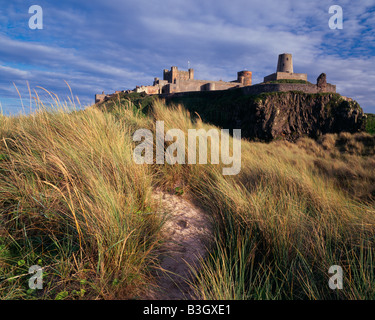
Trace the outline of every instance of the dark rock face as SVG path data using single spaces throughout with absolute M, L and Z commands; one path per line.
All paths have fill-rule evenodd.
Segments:
M 173 96 L 166 99 L 167 104 L 181 104 L 193 114 L 198 113 L 202 120 L 226 129 L 241 129 L 242 137 L 254 140 L 269 141 L 280 138 L 292 141 L 303 136 L 314 138 L 326 133 L 338 133 L 344 131 L 353 133 L 364 130 L 365 118 L 363 111 L 357 102 L 349 98 L 343 97 L 336 93 L 319 93 L 311 94 L 298 91 L 280 92 L 273 92 L 257 94 L 245 94 L 240 90 L 201 92 L 188 93 L 178 96 Z M 326 76 L 322 75 L 317 83 L 324 86 Z
M 283 138 L 289 140 L 294 140 L 302 136 L 307 136 L 315 138 L 322 134 L 329 133 L 337 133 L 342 131 L 351 132 L 357 132 L 363 130 L 365 116 L 358 103 L 350 99 L 346 99 L 337 94 L 308 94 L 290 92 L 286 93 L 279 93 L 270 95 L 256 102 L 254 107 L 249 109 L 250 113 L 240 115 L 241 118 L 240 125 L 246 137 L 269 141 L 276 138 Z
M 321 73 L 317 79 L 317 82 L 318 92 L 324 92 L 326 91 L 327 83 L 326 79 L 326 75 L 327 74 L 323 73 L 322 74 Z

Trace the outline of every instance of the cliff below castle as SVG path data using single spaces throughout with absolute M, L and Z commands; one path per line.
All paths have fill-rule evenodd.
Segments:
M 270 141 L 274 139 L 285 139 L 291 141 L 303 136 L 314 138 L 326 133 L 338 133 L 343 131 L 352 133 L 364 130 L 366 117 L 362 109 L 356 101 L 342 96 L 336 93 L 319 93 L 311 94 L 298 91 L 280 92 L 272 92 L 257 94 L 245 94 L 240 88 L 231 90 L 204 92 L 176 93 L 171 95 L 151 96 L 140 94 L 122 94 L 104 103 L 108 107 L 113 103 L 124 100 L 131 100 L 145 112 L 151 107 L 153 100 L 159 97 L 164 98 L 167 105 L 180 104 L 190 111 L 192 116 L 199 116 L 203 121 L 227 129 L 242 129 L 242 137 L 253 140 Z
M 311 94 L 299 92 L 280 92 L 264 93 L 257 95 L 242 95 L 241 91 L 234 90 L 225 93 L 213 92 L 189 94 L 177 96 L 166 97 L 167 103 L 182 104 L 193 114 L 197 112 L 204 121 L 226 128 L 241 128 L 243 137 L 257 140 L 268 141 L 279 138 L 294 140 L 302 136 L 307 136 L 315 138 L 324 133 L 353 132 L 363 131 L 365 123 L 365 116 L 362 109 L 356 101 L 334 93 L 325 93 Z

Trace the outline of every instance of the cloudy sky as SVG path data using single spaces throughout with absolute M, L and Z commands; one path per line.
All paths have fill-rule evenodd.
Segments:
M 278 54 L 286 52 L 293 54 L 294 72 L 308 73 L 308 80 L 315 83 L 319 73 L 326 72 L 328 82 L 337 84 L 337 91 L 358 101 L 366 112 L 375 112 L 375 0 L 343 1 L 255 0 L 82 0 L 32 0 L 0 1 L 0 102 L 4 112 L 14 114 L 22 110 L 22 103 L 27 110 L 31 104 L 27 83 L 31 86 L 31 96 L 35 96 L 34 88 L 42 98 L 47 96 L 42 87 L 58 95 L 63 101 L 71 95 L 65 80 L 72 89 L 74 96 L 78 96 L 83 106 L 93 104 L 95 93 L 111 93 L 117 90 L 132 89 L 137 85 L 151 85 L 154 77 L 162 77 L 162 70 L 176 64 L 180 69 L 188 69 L 188 60 L 195 71 L 195 78 L 228 81 L 235 79 L 237 71 L 246 69 L 253 72 L 253 84 L 261 82 L 266 75 L 275 72 Z M 328 12 L 330 5 L 340 5 L 343 10 L 344 21 L 343 29 L 331 30 L 327 24 L 331 16 Z M 33 30 L 29 29 L 29 8 L 33 4 L 43 8 L 43 30 Z M 15 86 L 23 97 L 21 102 Z

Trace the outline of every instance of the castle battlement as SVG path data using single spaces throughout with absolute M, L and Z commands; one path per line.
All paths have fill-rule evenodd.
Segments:
M 205 91 L 222 90 L 227 90 L 232 88 L 241 87 L 252 84 L 252 72 L 244 70 L 237 73 L 237 79 L 229 82 L 222 81 L 202 80 L 194 79 L 194 69 L 190 68 L 188 71 L 178 70 L 177 66 L 172 66 L 170 70 L 166 69 L 163 70 L 163 81 L 158 78 L 154 78 L 154 82 L 152 86 L 143 86 L 135 89 L 136 92 L 145 92 L 148 94 L 167 94 L 185 92 Z

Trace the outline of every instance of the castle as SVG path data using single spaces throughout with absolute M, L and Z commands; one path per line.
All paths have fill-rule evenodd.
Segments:
M 307 93 L 332 92 L 336 92 L 336 86 L 326 82 L 326 75 L 323 73 L 318 77 L 316 85 L 307 81 L 307 74 L 293 72 L 293 66 L 292 55 L 288 53 L 279 54 L 276 72 L 265 77 L 263 83 L 252 85 L 252 72 L 245 70 L 237 72 L 237 79 L 229 82 L 222 81 L 200 80 L 194 79 L 194 69 L 189 68 L 188 71 L 178 70 L 177 66 L 172 66 L 170 70 L 164 68 L 163 75 L 163 81 L 158 78 L 154 78 L 153 85 L 147 86 L 137 86 L 134 90 L 120 91 L 116 91 L 115 95 L 123 92 L 135 92 L 139 93 L 143 92 L 150 95 L 177 94 L 182 94 L 186 92 L 225 90 L 240 88 L 246 94 L 259 94 L 263 92 L 270 92 L 279 91 L 283 92 L 292 91 L 301 91 Z M 95 104 L 107 100 L 114 94 L 108 95 L 103 93 L 95 95 Z
M 163 81 L 156 77 L 152 86 L 143 86 L 135 89 L 136 92 L 145 92 L 148 94 L 167 94 L 183 92 L 200 91 L 227 90 L 227 89 L 251 85 L 252 77 L 252 73 L 249 71 L 242 71 L 238 72 L 236 80 L 230 82 L 218 81 L 198 80 L 194 79 L 194 70 L 190 69 L 187 71 L 181 71 L 176 67 L 172 65 L 171 70 L 164 69 L 163 74 Z

